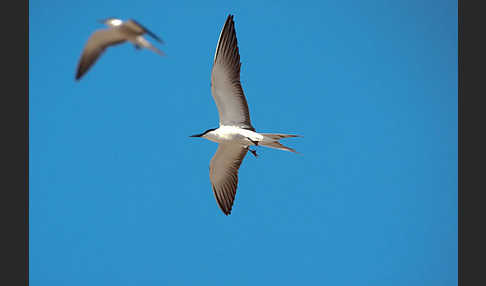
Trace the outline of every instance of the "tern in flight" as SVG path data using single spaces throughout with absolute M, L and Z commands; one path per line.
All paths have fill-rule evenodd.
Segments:
M 110 27 L 109 28 L 96 30 L 89 38 L 85 46 L 78 64 L 77 71 L 75 78 L 77 81 L 82 77 L 108 47 L 123 43 L 127 41 L 133 43 L 136 49 L 146 48 L 151 50 L 160 55 L 164 55 L 164 53 L 155 47 L 143 37 L 144 33 L 149 35 L 159 42 L 163 44 L 163 40 L 136 21 L 132 19 L 123 22 L 122 20 L 114 18 L 106 18 L 108 19 L 98 21 Z
M 280 138 L 297 137 L 300 135 L 257 133 L 251 123 L 248 106 L 242 88 L 240 80 L 240 71 L 241 63 L 234 24 L 233 15 L 229 15 L 220 34 L 216 50 L 211 77 L 211 92 L 218 109 L 220 123 L 219 128 L 210 129 L 200 134 L 193 135 L 189 137 L 201 137 L 219 143 L 217 150 L 210 162 L 209 174 L 213 192 L 219 206 L 225 215 L 230 215 L 236 193 L 238 178 L 238 170 L 248 150 L 256 157 L 256 150 L 251 150 L 249 146 L 262 146 L 294 152 L 296 151 L 279 143 Z

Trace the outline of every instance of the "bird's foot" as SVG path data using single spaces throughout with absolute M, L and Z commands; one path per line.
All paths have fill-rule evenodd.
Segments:
M 249 148 L 248 149 L 255 157 L 256 159 L 258 156 L 256 152 L 256 150 L 253 150 Z

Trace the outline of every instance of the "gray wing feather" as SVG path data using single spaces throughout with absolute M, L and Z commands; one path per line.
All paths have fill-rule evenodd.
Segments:
M 125 42 L 126 40 L 124 35 L 116 28 L 110 28 L 108 29 L 101 29 L 94 32 L 90 37 L 87 42 L 85 46 L 78 64 L 77 71 L 75 79 L 78 80 L 83 76 L 98 59 L 107 47 Z
M 130 29 L 133 32 L 138 35 L 142 35 L 146 33 L 159 42 L 163 44 L 164 42 L 161 38 L 144 26 L 135 20 L 133 19 L 129 19 L 122 24 L 122 27 Z
M 225 215 L 230 215 L 235 197 L 238 181 L 238 170 L 248 150 L 245 148 L 238 145 L 228 144 L 219 144 L 217 150 L 210 163 L 210 179 L 214 195 L 219 206 Z
M 220 34 L 214 60 L 211 77 L 211 88 L 212 94 L 218 109 L 220 120 L 220 125 L 230 125 L 248 129 L 255 130 L 251 124 L 250 116 L 247 102 L 240 81 L 240 70 L 241 64 L 235 29 L 234 25 L 233 16 L 229 15 Z

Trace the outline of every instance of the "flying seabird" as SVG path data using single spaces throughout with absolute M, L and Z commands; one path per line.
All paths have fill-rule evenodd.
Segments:
M 106 18 L 108 19 L 98 21 L 110 27 L 109 28 L 96 30 L 89 38 L 85 46 L 78 64 L 77 71 L 75 78 L 77 81 L 82 77 L 108 47 L 120 44 L 128 41 L 134 44 L 136 49 L 147 48 L 155 52 L 160 55 L 164 55 L 164 53 L 155 47 L 142 36 L 146 33 L 162 44 L 164 43 L 162 39 L 133 19 L 130 19 L 124 22 L 122 20 L 114 18 Z
M 211 76 L 211 92 L 218 109 L 220 123 L 219 128 L 209 129 L 202 133 L 190 136 L 191 137 L 201 137 L 219 143 L 217 150 L 210 162 L 209 174 L 213 192 L 219 206 L 225 215 L 230 215 L 236 193 L 238 179 L 238 170 L 248 150 L 256 157 L 256 150 L 251 150 L 249 146 L 262 146 L 294 152 L 296 151 L 279 143 L 280 138 L 297 137 L 300 135 L 257 133 L 251 123 L 249 111 L 240 80 L 240 71 L 241 63 L 234 24 L 233 15 L 229 15 L 220 34 L 216 50 Z

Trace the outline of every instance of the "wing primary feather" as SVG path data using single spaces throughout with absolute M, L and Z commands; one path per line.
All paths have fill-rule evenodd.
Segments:
M 221 210 L 228 216 L 231 212 L 237 191 L 238 179 L 238 170 L 247 152 L 247 149 L 239 145 L 219 144 L 216 152 L 211 160 L 209 173 L 215 198 Z
M 135 23 L 137 25 L 145 32 L 153 38 L 159 42 L 163 44 L 164 44 L 164 42 L 161 38 L 151 31 L 148 28 L 141 24 L 137 21 L 133 19 L 129 19 Z
M 78 82 L 84 74 L 90 69 L 109 46 L 120 44 L 126 41 L 123 34 L 121 34 L 117 28 L 110 28 L 108 29 L 101 29 L 94 32 L 90 37 L 86 43 L 79 61 L 75 78 Z
M 237 38 L 233 19 L 233 15 L 229 15 L 224 25 L 218 40 L 211 76 L 211 87 L 212 95 L 217 106 L 220 119 L 220 125 L 229 125 L 254 130 L 251 121 L 247 101 L 242 88 L 240 80 L 240 75 L 241 65 Z

